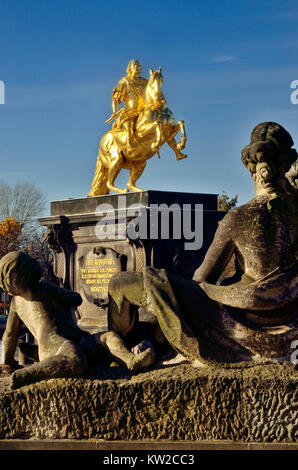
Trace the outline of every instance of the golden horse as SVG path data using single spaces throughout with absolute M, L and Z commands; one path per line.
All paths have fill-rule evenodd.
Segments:
M 143 108 L 140 113 L 136 121 L 134 128 L 132 146 L 128 147 L 127 142 L 127 132 L 116 123 L 114 124 L 113 128 L 105 133 L 100 141 L 97 161 L 95 173 L 91 189 L 89 196 L 95 196 L 107 194 L 111 191 L 119 193 L 124 193 L 130 190 L 135 191 L 143 191 L 135 185 L 142 174 L 148 160 L 154 156 L 166 141 L 176 154 L 177 161 L 188 156 L 180 152 L 185 148 L 186 141 L 186 137 L 184 124 L 183 120 L 176 123 L 173 114 L 168 108 L 162 92 L 163 77 L 160 69 L 154 71 L 150 68 L 150 77 L 147 83 Z M 122 169 L 130 169 L 129 178 L 126 189 L 122 189 L 115 186 L 115 180 Z M 180 130 L 182 134 L 181 142 L 176 143 L 175 137 Z

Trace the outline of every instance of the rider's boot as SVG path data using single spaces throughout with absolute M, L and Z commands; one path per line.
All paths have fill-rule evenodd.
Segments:
M 130 134 L 127 138 L 126 147 L 127 145 L 127 151 L 129 152 L 133 150 L 133 140 Z
M 126 143 L 127 149 L 128 152 L 133 150 L 135 142 L 134 143 L 135 138 L 134 137 L 133 126 L 131 122 L 129 121 L 128 121 L 125 126 L 125 128 L 127 135 Z

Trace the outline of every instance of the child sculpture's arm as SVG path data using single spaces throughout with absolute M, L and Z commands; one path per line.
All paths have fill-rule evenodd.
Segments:
M 3 351 L 2 352 L 2 363 L 9 366 L 16 367 L 17 365 L 16 360 L 15 362 L 14 357 L 18 341 L 19 332 L 22 325 L 22 322 L 17 313 L 15 309 L 14 297 L 11 302 L 10 311 L 8 317 L 5 331 L 2 338 Z

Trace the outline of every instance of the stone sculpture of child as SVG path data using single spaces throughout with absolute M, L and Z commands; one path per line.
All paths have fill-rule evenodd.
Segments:
M 27 254 L 20 252 L 10 252 L 0 260 L 0 287 L 13 296 L 5 332 L 2 339 L 3 345 L 3 363 L 2 368 L 11 373 L 11 387 L 15 388 L 41 380 L 50 378 L 67 377 L 79 377 L 85 372 L 88 366 L 89 359 L 101 358 L 105 349 L 114 360 L 126 365 L 129 370 L 134 371 L 151 365 L 154 361 L 154 354 L 152 349 L 147 350 L 140 354 L 134 355 L 124 344 L 118 335 L 110 331 L 94 336 L 80 329 L 76 324 L 72 314 L 74 309 L 81 304 L 82 300 L 79 294 L 57 286 L 49 281 L 41 280 L 42 271 L 38 263 Z M 38 362 L 20 369 L 14 359 L 20 329 L 23 323 L 34 337 L 38 348 Z

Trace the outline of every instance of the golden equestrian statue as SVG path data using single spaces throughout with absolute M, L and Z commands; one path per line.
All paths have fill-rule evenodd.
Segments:
M 154 156 L 165 142 L 172 148 L 176 155 L 177 161 L 188 156 L 180 152 L 185 148 L 186 136 L 183 120 L 176 123 L 173 114 L 168 108 L 162 92 L 163 78 L 160 68 L 154 71 L 150 68 L 150 76 L 148 81 L 140 76 L 141 68 L 140 62 L 134 59 L 129 62 L 127 69 L 127 76 L 122 78 L 112 94 L 112 103 L 113 115 L 105 122 L 108 123 L 116 119 L 111 129 L 104 134 L 100 141 L 95 174 L 89 196 L 107 195 L 111 190 L 118 193 L 124 193 L 130 191 L 143 191 L 135 185 L 142 174 L 148 160 Z M 115 186 L 115 181 L 122 168 L 130 170 L 128 183 L 126 189 L 122 189 Z M 180 130 L 182 134 L 181 142 L 176 143 L 175 137 Z M 124 101 L 124 107 L 118 110 L 118 106 Z

